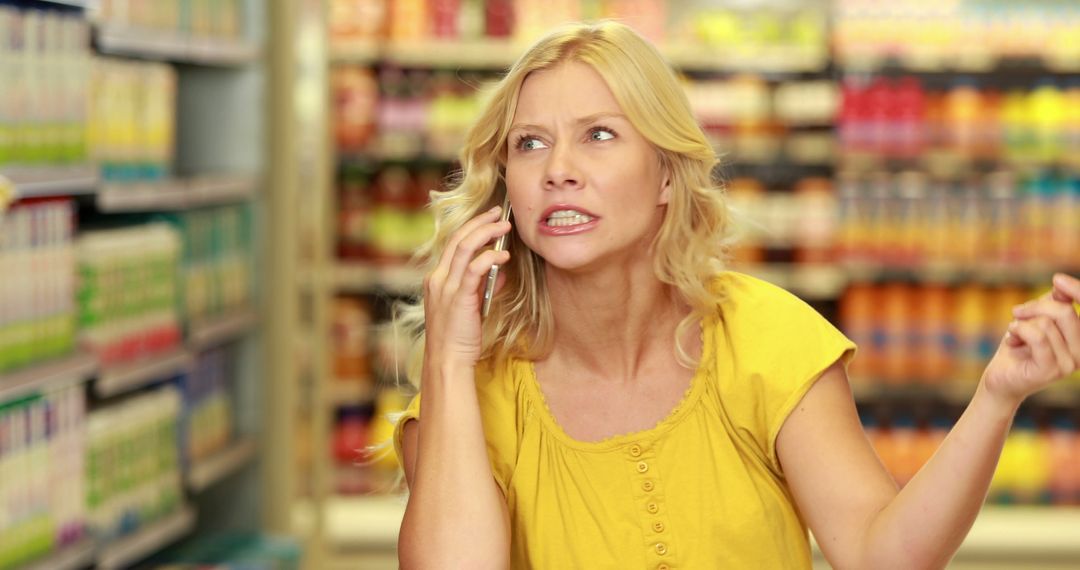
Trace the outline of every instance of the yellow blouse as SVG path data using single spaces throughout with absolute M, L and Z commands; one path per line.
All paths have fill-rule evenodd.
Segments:
M 547 407 L 530 362 L 516 359 L 483 363 L 477 368 L 476 382 L 492 472 L 507 501 L 511 520 L 511 563 L 513 568 L 665 569 L 670 568 L 811 568 L 807 529 L 788 490 L 775 448 L 775 439 L 786 418 L 823 370 L 839 359 L 850 360 L 856 346 L 803 301 L 776 286 L 740 273 L 725 272 L 715 280 L 723 295 L 716 313 L 702 322 L 703 352 L 701 362 L 680 404 L 653 428 L 594 442 L 575 441 L 562 430 Z M 393 441 L 400 457 L 401 427 L 407 419 L 419 417 L 419 395 L 399 420 Z

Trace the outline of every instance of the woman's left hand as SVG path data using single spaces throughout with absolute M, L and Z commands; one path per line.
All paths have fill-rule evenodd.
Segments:
M 1053 279 L 1053 290 L 1037 299 L 1013 308 L 1014 319 L 983 375 L 983 388 L 992 394 L 1018 404 L 1027 397 L 1080 368 L 1080 316 L 1072 304 L 1080 301 L 1080 280 L 1064 274 L 1056 274 Z

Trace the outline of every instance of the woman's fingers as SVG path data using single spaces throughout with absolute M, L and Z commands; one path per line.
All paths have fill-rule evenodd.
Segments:
M 486 250 L 472 260 L 464 270 L 460 285 L 457 292 L 476 292 L 483 285 L 490 270 L 493 265 L 501 265 L 507 262 L 510 258 L 510 253 L 507 251 Z
M 446 278 L 448 284 L 455 284 L 459 288 L 468 289 L 468 285 L 462 281 L 465 277 L 465 273 L 477 256 L 477 252 L 486 245 L 510 230 L 510 222 L 495 221 L 495 223 L 487 224 L 475 229 L 461 240 L 454 255 Z
M 1013 313 L 1017 319 L 1026 320 L 1038 318 L 1044 318 L 1052 322 L 1064 345 L 1062 349 L 1072 363 L 1080 364 L 1080 316 L 1076 313 L 1071 300 L 1065 301 L 1057 300 L 1056 295 L 1049 295 L 1028 303 L 1015 307 Z
M 436 266 L 425 280 L 425 297 L 433 296 L 439 297 L 450 273 L 451 265 L 460 243 L 476 229 L 484 224 L 498 221 L 501 211 L 501 207 L 497 206 L 468 221 L 452 235 Z
M 1053 289 L 1052 294 L 1056 300 L 1065 302 L 1076 303 L 1080 303 L 1080 279 L 1062 273 L 1054 274 L 1053 281 Z
M 1044 330 L 1031 320 L 1023 320 L 1010 323 L 1009 332 L 1013 335 L 1019 337 L 1030 352 L 1036 366 L 1042 370 L 1050 370 L 1058 368 L 1058 363 Z

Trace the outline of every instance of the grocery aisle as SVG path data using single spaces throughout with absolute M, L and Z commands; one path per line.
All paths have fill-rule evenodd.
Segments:
M 385 326 L 394 302 L 417 293 L 421 278 L 406 262 L 432 230 L 426 195 L 454 172 L 462 136 L 480 109 L 479 87 L 496 78 L 538 34 L 565 20 L 617 16 L 654 41 L 682 75 L 694 110 L 722 158 L 721 175 L 740 223 L 733 267 L 786 287 L 813 305 L 861 346 L 850 372 L 863 425 L 890 472 L 902 485 L 926 461 L 967 402 L 1014 304 L 1040 291 L 1054 271 L 1080 272 L 1080 15 L 1080 6 L 1049 0 L 1021 3 L 834 0 L 216 0 L 0 0 L 0 281 L 0 569 L 154 567 L 169 561 L 262 562 L 276 568 L 396 568 L 395 543 L 404 503 L 395 457 L 376 447 L 392 433 L 387 414 L 400 410 L 414 393 L 400 373 L 404 346 Z M 1080 561 L 1080 376 L 1033 398 L 1022 408 L 993 483 L 988 505 L 951 568 L 1075 568 Z
M 258 275 L 262 253 L 257 241 L 263 178 L 263 6 L 248 0 L 148 2 L 0 1 L 0 242 L 0 489 L 0 568 L 130 568 L 147 560 L 183 562 L 202 549 L 223 555 L 273 558 L 299 566 L 299 544 L 260 535 L 257 470 L 261 363 Z
M 326 375 L 328 436 L 309 457 L 329 473 L 322 502 L 322 538 L 333 562 L 394 565 L 393 546 L 403 503 L 388 489 L 389 466 L 357 467 L 354 450 L 383 438 L 389 428 L 380 418 L 412 392 L 396 386 L 395 357 L 403 350 L 381 330 L 393 301 L 415 293 L 421 279 L 402 264 L 432 228 L 424 209 L 425 195 L 456 168 L 456 150 L 480 103 L 477 87 L 496 77 L 540 31 L 568 18 L 619 17 L 653 40 L 683 75 L 692 106 L 723 159 L 722 171 L 732 203 L 743 215 L 741 246 L 734 251 L 734 267 L 791 289 L 840 326 L 862 348 L 850 371 L 864 425 L 891 473 L 903 484 L 927 459 L 967 402 L 1015 303 L 1045 288 L 1053 271 L 1080 271 L 1079 98 L 1080 50 L 1066 37 L 1080 25 L 1080 10 L 1055 2 L 930 4 L 924 2 L 798 1 L 739 2 L 587 1 L 534 2 L 489 0 L 481 2 L 329 2 L 329 85 L 332 114 L 336 260 L 329 274 L 331 359 Z M 985 512 L 956 560 L 955 568 L 1072 567 L 1080 558 L 1075 538 L 1080 531 L 1080 439 L 1077 432 L 1080 379 L 1074 379 L 1027 402 L 1009 439 Z

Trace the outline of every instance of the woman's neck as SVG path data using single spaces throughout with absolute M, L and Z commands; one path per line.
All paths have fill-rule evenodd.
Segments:
M 671 287 L 656 278 L 650 262 L 585 274 L 548 271 L 546 277 L 555 325 L 553 352 L 548 358 L 555 358 L 561 363 L 585 372 L 590 376 L 618 382 L 632 381 L 656 358 L 670 359 L 673 353 L 676 326 L 690 310 L 674 299 Z

